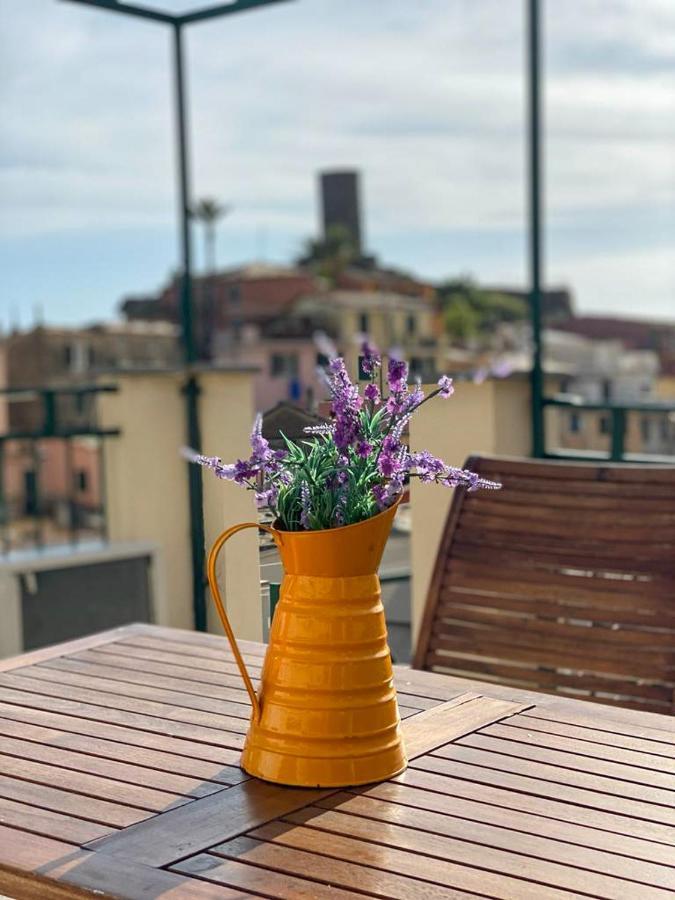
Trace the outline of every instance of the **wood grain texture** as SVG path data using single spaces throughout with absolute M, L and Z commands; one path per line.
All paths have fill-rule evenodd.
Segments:
M 468 692 L 454 699 L 417 715 L 404 724 L 404 740 L 407 756 L 410 760 L 423 755 L 486 725 L 514 715 L 527 708 L 526 705 L 488 698 Z
M 252 779 L 225 791 L 156 816 L 142 828 L 132 827 L 88 846 L 100 853 L 157 867 L 168 865 L 182 858 L 211 846 L 226 836 L 244 833 L 260 824 L 316 801 L 330 792 L 318 790 L 304 790 L 285 788 Z
M 0 659 L 0 672 L 13 670 L 26 667 L 47 660 L 110 643 L 135 634 L 140 629 L 137 623 L 86 636 L 82 638 L 48 646 L 16 656 Z
M 17 900 L 47 900 L 51 898 L 92 897 L 92 892 L 100 896 L 123 897 L 127 900 L 154 900 L 160 896 L 172 900 L 238 900 L 251 896 L 248 892 L 209 885 L 172 873 L 151 869 L 132 863 L 125 863 L 123 873 L 116 861 L 101 855 L 77 849 L 71 845 L 52 839 L 10 829 L 0 824 L 0 891 L 6 891 Z

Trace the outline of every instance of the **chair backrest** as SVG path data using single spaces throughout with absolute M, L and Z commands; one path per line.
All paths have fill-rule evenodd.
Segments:
M 448 516 L 431 582 L 413 666 L 421 668 L 628 707 L 673 714 L 675 674 L 675 467 L 574 463 L 490 458 L 469 458 L 465 466 L 503 484 L 502 491 L 469 493 L 457 488 Z

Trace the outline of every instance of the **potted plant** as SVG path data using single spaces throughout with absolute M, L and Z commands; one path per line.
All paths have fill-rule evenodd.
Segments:
M 324 376 L 331 398 L 331 422 L 308 429 L 308 440 L 297 443 L 285 439 L 286 449 L 274 451 L 262 434 L 262 418 L 257 418 L 251 436 L 251 457 L 226 465 L 219 458 L 192 454 L 190 458 L 216 474 L 255 492 L 259 506 L 268 506 L 277 517 L 272 528 L 248 522 L 229 529 L 217 539 L 209 555 L 208 573 L 212 594 L 253 705 L 252 719 L 241 761 L 245 771 L 267 780 L 290 785 L 331 787 L 360 784 L 390 778 L 406 766 L 384 614 L 377 571 L 406 480 L 414 477 L 448 487 L 462 486 L 470 490 L 500 487 L 474 473 L 447 465 L 427 451 L 411 452 L 403 440 L 410 418 L 422 405 L 436 398 L 447 399 L 453 394 L 453 380 L 444 375 L 426 397 L 420 385 L 408 386 L 408 366 L 402 359 L 390 358 L 384 379 L 380 354 L 367 341 L 362 348 L 362 369 L 368 379 L 362 394 L 349 377 L 343 358 L 333 357 Z M 260 692 L 257 696 L 241 658 L 218 591 L 215 568 L 219 550 L 234 533 L 249 526 L 269 531 L 279 550 L 285 572 L 264 664 Z

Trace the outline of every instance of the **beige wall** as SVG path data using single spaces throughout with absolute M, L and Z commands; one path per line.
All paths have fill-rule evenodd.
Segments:
M 120 428 L 121 435 L 106 441 L 105 482 L 110 540 L 149 540 L 160 547 L 159 596 L 155 598 L 156 622 L 189 629 L 193 628 L 190 527 L 186 466 L 178 451 L 186 442 L 184 404 L 181 388 L 185 377 L 179 373 L 117 375 L 118 393 L 100 395 L 100 426 Z M 198 375 L 202 390 L 200 400 L 203 452 L 230 460 L 244 453 L 252 419 L 252 373 L 214 372 Z M 261 632 L 261 606 L 255 530 L 249 534 L 237 535 L 232 549 L 222 554 L 221 583 L 235 631 L 244 638 L 258 638 Z M 256 518 L 252 498 L 247 493 L 204 472 L 204 507 L 206 538 L 209 545 L 227 525 Z
M 470 454 L 527 456 L 531 450 L 530 406 L 529 384 L 525 378 L 514 377 L 507 380 L 491 380 L 479 385 L 461 382 L 457 384 L 455 394 L 447 401 L 438 398 L 423 406 L 412 420 L 410 434 L 411 448 L 416 451 L 426 449 L 444 459 L 448 464 L 462 466 Z M 411 568 L 412 572 L 411 613 L 414 645 L 443 528 L 453 492 L 436 485 L 423 484 L 412 478 L 411 491 L 412 526 L 411 531 Z
M 254 384 L 252 375 L 245 373 L 214 373 L 199 376 L 201 387 L 200 408 L 203 452 L 208 455 L 218 455 L 227 463 L 250 455 L 249 437 L 254 417 Z M 219 584 L 235 634 L 243 639 L 262 640 L 262 613 L 257 529 L 249 529 L 234 536 L 221 551 L 218 562 Z M 204 471 L 204 510 L 206 543 L 209 548 L 224 529 L 236 523 L 258 520 L 253 494 L 234 484 L 217 479 L 210 472 Z M 208 622 L 210 631 L 223 632 L 214 606 L 209 597 Z

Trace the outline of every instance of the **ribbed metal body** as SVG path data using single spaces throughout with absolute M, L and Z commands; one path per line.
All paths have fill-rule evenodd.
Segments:
M 406 767 L 399 727 L 399 717 L 378 576 L 374 574 L 368 576 L 336 577 L 285 575 L 263 669 L 260 696 L 262 712 L 260 723 L 252 723 L 242 758 L 243 769 L 256 776 L 285 784 L 312 786 L 342 786 L 386 779 Z

